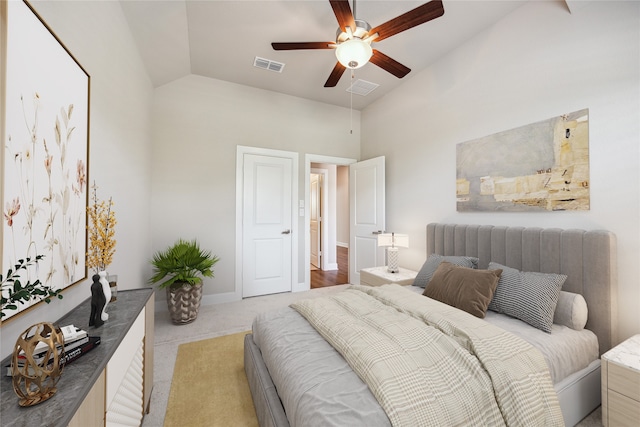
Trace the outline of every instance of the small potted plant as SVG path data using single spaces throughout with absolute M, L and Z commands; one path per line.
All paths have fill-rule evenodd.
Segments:
M 202 250 L 195 239 L 190 241 L 180 239 L 166 250 L 156 252 L 151 262 L 153 266 L 153 275 L 149 281 L 153 284 L 160 282 L 158 287 L 167 291 L 167 302 L 172 322 L 179 325 L 187 324 L 193 322 L 197 317 L 202 297 L 202 278 L 207 277 L 214 277 L 213 267 L 219 260 L 217 256 L 213 256 L 210 251 Z

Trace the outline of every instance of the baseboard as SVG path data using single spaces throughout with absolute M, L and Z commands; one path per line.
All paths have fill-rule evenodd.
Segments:
M 201 306 L 205 306 L 218 304 L 238 301 L 242 299 L 237 297 L 235 292 L 230 292 L 226 293 L 217 294 L 209 295 L 203 295 L 201 303 Z M 155 306 L 155 312 L 163 311 L 167 311 L 166 300 L 161 300 L 165 303 L 163 305 L 159 300 Z
M 334 271 L 339 269 L 337 263 L 328 263 L 324 271 Z
M 294 284 L 292 291 L 293 292 L 299 292 L 306 291 L 310 290 L 310 286 L 303 282 L 301 283 Z
M 226 293 L 215 294 L 207 295 L 203 295 L 202 301 L 202 305 L 211 305 L 239 301 L 243 298 L 238 298 L 235 292 L 228 292 Z
M 348 243 L 340 242 L 336 242 L 336 245 L 339 247 L 347 248 L 348 250 L 349 245 Z

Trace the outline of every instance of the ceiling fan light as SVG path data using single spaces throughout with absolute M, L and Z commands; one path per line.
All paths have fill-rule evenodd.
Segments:
M 371 57 L 373 52 L 370 44 L 358 38 L 352 38 L 339 44 L 336 49 L 336 57 L 341 64 L 347 68 L 352 69 L 356 69 L 365 65 Z

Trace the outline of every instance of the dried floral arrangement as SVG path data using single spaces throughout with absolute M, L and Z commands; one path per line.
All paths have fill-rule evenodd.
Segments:
M 86 264 L 88 268 L 94 269 L 95 273 L 105 270 L 112 262 L 116 247 L 115 232 L 115 226 L 117 223 L 113 207 L 114 203 L 111 196 L 108 201 L 99 201 L 97 194 L 98 188 L 95 183 L 91 186 L 93 204 L 87 207 L 87 211 L 89 219 L 88 231 L 89 245 Z
M 0 301 L 0 319 L 7 315 L 4 310 L 17 310 L 19 303 L 25 303 L 43 298 L 48 305 L 54 297 L 62 300 L 61 289 L 55 289 L 42 283 L 38 279 L 33 282 L 29 280 L 23 284 L 20 279 L 19 270 L 27 270 L 31 266 L 38 263 L 44 256 L 42 255 L 37 255 L 34 260 L 30 258 L 21 259 L 15 264 L 13 269 L 9 268 L 5 277 L 0 273 L 0 283 L 2 291 L 2 295 Z

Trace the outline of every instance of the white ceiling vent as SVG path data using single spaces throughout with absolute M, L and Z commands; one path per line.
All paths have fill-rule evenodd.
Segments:
M 363 96 L 367 95 L 377 88 L 379 85 L 374 83 L 359 79 L 353 83 L 348 89 L 347 87 L 347 92 L 351 92 L 351 93 Z
M 255 57 L 253 65 L 258 68 L 264 69 L 276 72 L 281 73 L 285 65 L 286 64 L 274 61 L 259 57 Z

